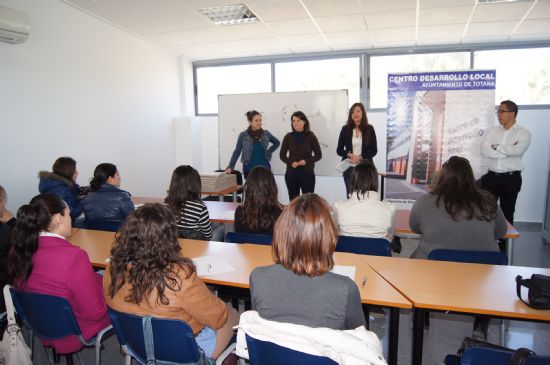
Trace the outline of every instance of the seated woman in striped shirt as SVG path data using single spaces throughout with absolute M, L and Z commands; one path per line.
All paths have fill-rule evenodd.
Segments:
M 203 240 L 211 240 L 222 241 L 224 235 L 223 226 L 219 225 L 213 226 L 210 221 L 209 214 L 206 206 L 202 201 L 200 197 L 201 193 L 201 182 L 199 174 L 194 168 L 188 165 L 181 165 L 174 170 L 165 203 L 169 205 L 174 211 L 177 217 L 177 223 L 180 237 Z

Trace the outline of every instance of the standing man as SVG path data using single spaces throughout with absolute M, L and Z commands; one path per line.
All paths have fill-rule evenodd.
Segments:
M 522 157 L 529 146 L 531 136 L 530 132 L 516 123 L 518 108 L 516 104 L 509 100 L 502 101 L 497 110 L 497 114 L 500 125 L 487 129 L 481 143 L 481 156 L 488 158 L 489 171 L 481 179 L 481 187 L 491 192 L 500 203 L 501 208 L 508 222 L 513 223 L 516 200 L 522 184 L 521 172 L 523 168 Z

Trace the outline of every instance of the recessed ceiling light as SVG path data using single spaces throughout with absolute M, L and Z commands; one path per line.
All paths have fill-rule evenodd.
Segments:
M 209 18 L 217 25 L 225 25 L 246 24 L 260 21 L 256 16 L 246 5 L 242 4 L 237 4 L 235 5 L 230 5 L 217 7 L 205 8 L 198 9 L 198 11 Z

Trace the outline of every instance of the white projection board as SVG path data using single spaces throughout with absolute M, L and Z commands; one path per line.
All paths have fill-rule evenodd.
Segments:
M 319 176 L 342 176 L 334 167 L 342 160 L 336 153 L 337 144 L 340 131 L 347 119 L 349 107 L 347 90 L 280 92 L 272 93 L 222 95 L 218 96 L 219 149 L 220 168 L 225 169 L 229 162 L 237 141 L 238 135 L 248 127 L 248 123 L 245 113 L 250 110 L 256 110 L 262 114 L 263 120 L 262 128 L 267 130 L 282 142 L 285 135 L 291 131 L 291 124 L 290 117 L 294 112 L 299 110 L 305 113 L 310 122 L 310 128 L 318 138 L 322 152 L 322 159 L 315 165 L 315 174 Z M 273 155 L 271 163 L 273 173 L 283 175 L 286 170 L 286 166 L 279 158 L 280 147 Z M 242 171 L 242 165 L 239 157 L 235 169 Z

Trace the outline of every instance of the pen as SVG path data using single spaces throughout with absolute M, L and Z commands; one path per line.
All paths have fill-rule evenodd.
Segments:
M 362 281 L 361 287 L 363 288 L 365 285 L 367 280 L 367 276 L 365 276 Z

